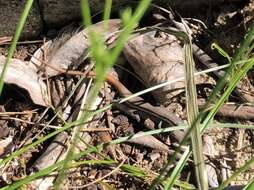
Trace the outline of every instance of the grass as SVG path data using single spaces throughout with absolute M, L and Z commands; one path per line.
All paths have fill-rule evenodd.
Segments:
M 251 69 L 253 67 L 254 61 L 254 57 L 250 54 L 245 54 L 250 46 L 253 40 L 254 36 L 254 25 L 250 30 L 245 39 L 242 43 L 241 47 L 238 50 L 232 62 L 231 61 L 231 65 L 227 70 L 223 78 L 219 81 L 210 98 L 207 104 L 208 107 L 210 103 L 210 102 L 215 101 L 215 104 L 215 105 L 208 115 L 203 118 L 202 126 L 201 129 L 201 133 L 203 133 L 213 119 L 216 113 L 223 104 L 228 98 L 231 93 L 234 89 L 242 77 L 246 75 L 247 71 Z M 229 76 L 235 76 L 230 80 L 231 82 L 230 83 L 223 94 L 220 99 L 216 100 L 217 101 L 213 100 L 216 99 L 216 95 L 224 88 Z M 248 60 L 248 62 L 242 65 L 236 70 L 237 69 L 234 70 L 236 62 L 242 60 Z M 201 112 L 197 118 L 202 118 L 205 114 L 204 110 L 203 112 Z M 190 156 L 191 149 L 189 149 L 187 154 L 186 152 L 186 157 Z M 184 144 L 184 141 L 188 138 L 184 138 L 182 144 Z M 190 132 L 186 133 L 186 137 L 188 136 Z M 190 128 L 192 129 L 195 125 L 194 125 Z M 247 161 L 245 165 L 249 164 Z M 222 182 L 221 186 L 224 184 Z M 217 188 L 219 189 L 222 187 Z M 180 173 L 180 171 L 177 172 Z M 179 163 L 182 164 L 184 163 Z
M 189 40 L 185 43 L 184 47 L 185 67 L 185 75 L 186 93 L 187 115 L 188 123 L 189 127 L 193 126 L 193 128 L 191 132 L 191 147 L 192 149 L 195 168 L 196 175 L 198 186 L 200 190 L 208 190 L 208 186 L 207 173 L 204 161 L 203 149 L 202 136 L 200 128 L 200 121 L 201 121 L 198 116 L 199 112 L 198 107 L 197 92 L 194 78 L 195 62 L 194 62 L 191 38 L 189 38 Z M 187 156 L 188 152 L 186 151 L 184 156 L 183 154 L 183 163 L 187 161 Z M 170 186 L 166 189 L 171 189 Z M 180 164 L 181 166 L 184 164 Z
M 102 85 L 105 80 L 106 74 L 116 61 L 121 52 L 124 45 L 131 33 L 134 29 L 148 7 L 150 3 L 150 0 L 142 0 L 139 4 L 136 10 L 132 16 L 131 12 L 127 10 L 123 12 L 122 16 L 123 26 L 123 30 L 120 34 L 112 51 L 107 49 L 104 44 L 103 38 L 95 31 L 89 31 L 89 35 L 91 43 L 90 52 L 91 50 L 91 56 L 96 62 L 95 68 L 96 76 L 96 80 L 94 85 L 88 95 L 85 107 L 81 108 L 81 110 L 91 110 L 91 106 L 97 96 L 100 89 Z M 67 169 L 69 163 L 73 158 L 75 147 L 77 143 L 80 132 L 80 126 L 76 126 L 76 129 L 72 137 L 72 141 L 68 151 L 62 167 L 59 173 L 54 185 L 54 189 L 60 189 L 65 177 L 65 172 Z M 87 0 L 83 0 L 81 3 L 84 25 L 87 27 L 91 25 L 91 17 L 89 8 L 89 4 Z M 113 1 L 106 1 L 104 16 L 105 19 L 109 18 L 110 14 L 110 8 Z M 86 123 L 90 117 L 88 112 L 83 112 L 81 116 L 81 122 Z
M 20 17 L 20 19 L 17 25 L 15 33 L 13 38 L 12 41 L 11 45 L 9 49 L 7 58 L 2 71 L 1 73 L 0 80 L 0 94 L 1 96 L 2 92 L 4 84 L 4 80 L 7 70 L 8 67 L 11 62 L 11 58 L 13 57 L 14 52 L 16 48 L 17 43 L 21 34 L 25 23 L 28 15 L 33 3 L 33 0 L 27 0 L 26 4 L 25 5 L 24 9 Z
M 55 171 L 61 170 L 60 169 L 63 164 L 63 160 L 58 162 L 27 177 L 7 186 L 0 189 L 6 190 L 10 190 L 15 189 L 36 179 L 38 179 L 48 175 Z M 137 134 L 119 138 L 108 143 L 109 144 L 107 145 L 124 143 L 126 140 L 134 138 L 138 138 L 144 136 L 160 134 L 164 133 L 168 133 L 174 130 L 179 130 L 183 129 L 187 127 L 186 125 L 181 125 L 183 126 L 177 126 L 154 130 L 148 131 L 141 134 Z M 95 147 L 91 147 L 84 151 L 73 156 L 75 160 L 77 160 L 82 157 L 89 154 L 94 152 L 96 153 L 100 152 L 103 148 L 104 144 L 102 144 Z M 185 160 L 187 156 L 184 154 L 187 154 L 189 149 L 186 149 L 186 150 L 181 159 L 178 164 L 174 171 L 176 172 L 176 170 L 181 170 L 183 166 L 184 168 L 185 162 Z M 226 127 L 231 129 L 232 125 L 233 124 L 230 123 L 226 124 L 220 124 L 222 125 L 216 124 L 210 126 L 210 127 L 214 127 L 213 126 L 225 128 Z M 254 129 L 254 125 L 241 125 L 238 127 L 245 128 Z M 144 175 L 144 173 L 139 171 L 136 175 L 132 174 L 133 176 Z M 173 180 L 171 179 L 173 178 L 169 178 L 163 182 L 161 183 L 167 183 L 171 181 L 166 181 L 168 180 Z M 93 161 L 86 161 L 87 164 L 93 164 Z M 72 167 L 73 164 L 77 164 L 79 162 L 75 163 L 71 163 L 68 167 Z M 174 185 L 177 181 L 177 179 L 174 179 Z M 128 167 L 133 167 L 130 165 L 128 165 Z M 237 127 L 239 126 L 234 126 Z
M 187 88 L 189 93 L 188 107 L 188 131 L 184 139 L 180 144 L 177 150 L 179 151 L 181 146 L 186 144 L 189 136 L 192 136 L 192 147 L 188 146 L 172 172 L 168 174 L 166 169 L 159 174 L 152 177 L 141 168 L 126 164 L 121 165 L 120 169 L 129 175 L 144 179 L 148 177 L 152 178 L 154 182 L 152 188 L 158 185 L 164 185 L 164 189 L 171 189 L 175 186 L 187 189 L 192 189 L 191 185 L 179 181 L 178 178 L 193 150 L 195 162 L 200 164 L 196 171 L 199 189 L 207 189 L 207 179 L 204 170 L 201 136 L 205 129 L 209 127 L 213 127 L 212 122 L 216 113 L 232 92 L 241 78 L 251 69 L 254 63 L 254 58 L 250 50 L 253 49 L 254 29 L 254 25 L 246 36 L 237 52 L 232 59 L 221 49 L 217 46 L 213 46 L 227 58 L 229 62 L 229 66 L 225 73 L 224 77 L 219 80 L 217 85 L 207 103 L 207 108 L 211 103 L 215 104 L 208 114 L 205 110 L 198 113 L 197 104 L 195 104 L 196 94 L 195 86 L 191 82 Z M 93 152 L 98 153 L 103 149 L 104 145 L 102 144 L 95 147 L 89 147 L 86 151 L 75 153 L 75 145 L 79 138 L 80 126 L 87 122 L 89 118 L 108 109 L 113 105 L 110 105 L 94 112 L 90 111 L 81 113 L 81 118 L 71 123 L 67 123 L 61 128 L 16 151 L 12 154 L 0 161 L 0 167 L 8 162 L 45 141 L 64 131 L 75 128 L 72 138 L 72 142 L 65 159 L 20 180 L 0 189 L 15 189 L 23 186 L 36 179 L 49 175 L 55 171 L 60 172 L 54 185 L 54 189 L 60 189 L 66 175 L 66 171 L 71 168 L 83 165 L 90 164 L 114 166 L 121 163 L 110 160 L 98 160 L 100 161 L 91 160 L 79 161 L 80 158 Z M 105 79 L 106 74 L 116 61 L 125 43 L 150 4 L 150 0 L 142 0 L 133 14 L 130 8 L 122 13 L 123 30 L 120 34 L 115 46 L 112 50 L 108 50 L 105 46 L 102 37 L 94 31 L 90 31 L 91 47 L 91 56 L 95 61 L 96 81 L 88 96 L 86 101 L 88 102 L 82 110 L 91 110 L 91 107 Z M 32 0 L 28 0 L 26 4 L 15 33 L 8 55 L 7 61 L 1 75 L 0 84 L 0 94 L 2 92 L 6 70 L 11 61 L 16 45 L 28 14 L 33 2 Z M 187 127 L 184 125 L 154 130 L 142 133 L 117 139 L 110 142 L 107 144 L 117 144 L 122 143 L 131 138 L 135 138 L 148 135 L 167 133 L 173 130 L 179 130 Z M 189 77 L 188 81 L 193 81 L 194 74 L 193 67 L 192 49 L 188 38 L 185 33 L 180 33 L 180 37 L 187 46 L 185 54 L 186 60 L 191 68 L 186 68 L 186 75 Z M 241 167 L 228 179 L 221 184 L 218 190 L 222 189 L 241 173 L 250 167 L 254 163 L 253 157 Z M 82 0 L 81 4 L 84 24 L 86 27 L 92 24 L 90 12 L 87 0 Z M 146 90 L 126 98 L 121 99 L 118 103 L 122 103 L 133 97 L 161 87 L 169 84 L 169 82 Z M 106 0 L 106 5 L 104 10 L 103 19 L 107 20 L 110 16 L 112 1 Z M 217 127 L 254 128 L 254 126 L 234 124 L 216 124 Z M 252 189 L 254 183 L 254 179 L 248 183 L 245 189 Z M 165 166 L 165 168 L 175 161 L 176 155 L 172 157 Z M 166 30 L 176 35 L 180 32 Z M 222 95 L 218 100 L 217 95 L 222 92 Z M 193 140 L 198 138 L 198 142 Z

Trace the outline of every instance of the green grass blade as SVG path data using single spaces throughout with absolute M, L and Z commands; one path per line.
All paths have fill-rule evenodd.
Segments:
M 243 172 L 250 168 L 254 163 L 254 156 L 253 158 L 249 160 L 235 172 L 226 180 L 221 183 L 221 185 L 215 190 L 222 190 L 235 178 Z M 252 182 L 251 185 L 252 186 L 253 186 Z
M 91 47 L 90 45 L 91 52 L 91 56 L 95 61 L 96 79 L 95 83 L 93 87 L 89 93 L 87 100 L 88 104 L 81 110 L 91 110 L 91 106 L 95 99 L 104 81 L 107 72 L 113 65 L 119 56 L 122 49 L 130 34 L 136 25 L 142 17 L 145 11 L 148 7 L 150 3 L 150 0 L 142 0 L 139 4 L 134 14 L 129 21 L 120 35 L 112 52 L 106 49 L 103 39 L 99 34 L 96 34 L 96 31 L 89 31 L 89 38 L 91 42 Z M 74 132 L 72 136 L 72 141 L 63 164 L 62 169 L 61 169 L 54 185 L 54 189 L 61 189 L 61 184 L 65 177 L 65 171 L 68 166 L 68 164 L 73 158 L 75 145 L 79 136 L 80 130 L 80 125 Z M 83 11 L 88 11 L 88 13 L 83 13 L 84 23 L 89 25 L 91 23 L 91 19 L 88 2 L 84 0 L 81 5 Z M 89 118 L 87 113 L 83 112 L 81 119 L 82 122 L 86 122 Z
M 81 4 L 82 16 L 84 24 L 84 25 L 88 27 L 89 26 L 92 24 L 91 15 L 90 11 L 89 4 L 88 0 L 81 0 Z
M 165 128 L 161 129 L 153 130 L 145 132 L 138 134 L 131 135 L 114 140 L 108 143 L 97 145 L 99 146 L 93 147 L 92 147 L 83 152 L 76 154 L 73 156 L 73 160 L 75 160 L 81 158 L 81 157 L 91 153 L 93 152 L 97 152 L 105 146 L 115 144 L 119 144 L 125 142 L 126 140 L 143 137 L 145 136 L 171 132 L 171 131 L 175 130 L 179 130 L 187 127 L 184 125 L 182 126 L 178 126 Z M 56 170 L 57 168 L 59 171 L 62 166 L 63 168 L 64 160 L 62 160 L 50 166 L 35 173 L 30 176 L 29 176 L 3 188 L 1 189 L 15 189 L 34 180 L 50 174 L 52 172 Z M 130 170 L 134 171 L 136 170 L 132 168 L 128 168 L 130 173 Z M 70 163 L 67 168 L 72 166 L 74 164 Z
M 229 76 L 234 76 L 233 73 L 234 68 L 235 70 L 236 64 L 237 62 L 242 61 L 247 59 L 246 54 L 248 51 L 253 41 L 254 35 L 254 24 L 250 29 L 250 30 L 245 38 L 241 44 L 240 48 L 237 49 L 236 53 L 231 62 L 223 77 L 219 79 L 216 86 L 208 100 L 208 102 L 207 106 L 209 106 L 209 104 L 217 99 L 216 97 L 219 92 L 224 88 L 226 83 L 228 83 L 229 79 Z
M 228 98 L 229 96 L 237 85 L 241 78 L 245 75 L 246 75 L 247 71 L 248 71 L 253 67 L 254 63 L 254 57 L 253 60 L 250 61 L 246 64 L 239 70 L 237 74 L 235 73 L 234 77 L 231 81 L 230 85 L 229 86 L 226 90 L 224 94 L 222 96 L 216 103 L 213 108 L 209 113 L 205 119 L 203 123 L 202 130 L 204 130 L 208 125 L 215 115 L 220 108 L 223 104 Z
M 201 116 L 198 116 L 198 111 L 196 91 L 194 79 L 194 63 L 191 44 L 188 35 L 185 33 L 172 31 L 169 29 L 161 29 L 165 32 L 170 34 L 173 32 L 175 32 L 177 37 L 183 41 L 184 45 L 185 53 L 186 87 L 186 91 L 188 120 L 189 128 L 185 136 L 177 149 L 173 155 L 162 170 L 160 176 L 154 180 L 150 189 L 155 189 L 155 186 L 163 180 L 167 175 L 168 168 L 173 162 L 176 158 L 176 154 L 180 151 L 180 147 L 186 143 L 189 136 L 191 134 L 193 146 L 194 154 L 194 160 L 196 164 L 196 173 L 199 189 L 205 190 L 208 189 L 208 185 L 206 172 L 204 163 L 202 147 L 201 132 L 199 125 Z M 175 178 L 174 174 L 166 185 L 164 189 L 170 189 L 174 183 Z M 185 154 L 186 158 L 187 158 L 189 154 Z M 181 168 L 183 167 L 178 167 Z
M 191 154 L 191 152 L 190 147 L 187 147 L 183 155 L 172 172 L 171 176 L 163 182 L 161 183 L 165 183 L 165 185 L 164 189 L 170 189 L 168 190 L 172 189 L 177 179 L 177 178 L 180 174 L 180 173 L 185 165 L 188 159 Z
M 245 186 L 243 190 L 253 190 L 254 188 L 254 178 L 252 178 L 252 180 Z
M 111 56 L 112 62 L 116 62 L 117 59 L 121 52 L 121 51 L 129 37 L 131 32 L 132 32 L 137 25 L 140 19 L 141 19 L 145 12 L 148 8 L 151 2 L 151 0 L 141 0 L 139 4 L 135 11 L 135 12 L 131 17 L 128 23 L 126 23 L 126 24 L 123 31 L 120 35 L 116 43 L 117 45 L 114 49 L 112 53 L 112 58 Z
M 34 180 L 48 175 L 54 171 L 58 168 L 62 166 L 64 162 L 64 160 L 63 160 L 54 164 L 31 175 L 26 177 L 25 178 L 18 181 L 10 185 L 4 187 L 0 189 L 1 190 L 13 190 L 18 188 L 22 186 L 23 185 L 27 184 L 32 181 Z M 95 147 L 93 147 L 81 153 L 79 156 L 87 155 L 87 154 L 98 151 L 99 150 Z
M 211 46 L 212 49 L 216 49 L 220 54 L 228 60 L 228 63 L 231 63 L 231 59 L 227 52 L 226 52 L 218 45 L 219 44 L 213 43 Z
M 254 23 L 250 28 L 242 43 L 241 44 L 240 48 L 238 48 L 234 57 L 233 60 L 235 62 L 242 60 L 248 59 L 247 58 L 247 56 L 249 52 L 249 49 L 252 47 L 254 39 Z
M 28 15 L 32 6 L 33 2 L 33 0 L 27 0 L 25 6 L 18 23 L 16 29 L 11 45 L 11 46 L 8 51 L 8 55 L 6 61 L 6 62 L 3 67 L 3 69 L 1 73 L 0 80 L 0 96 L 1 96 L 4 84 L 4 80 L 7 70 L 8 67 L 11 62 L 11 59 L 13 55 L 18 41 L 24 26 Z
M 103 20 L 108 20 L 110 17 L 112 4 L 112 0 L 106 0 L 105 5 L 103 16 Z
M 209 127 L 213 127 L 224 128 L 228 128 L 243 129 L 254 129 L 254 125 L 246 125 L 242 124 L 228 123 L 215 123 L 213 124 L 209 124 Z
M 240 79 L 246 74 L 249 69 L 251 69 L 254 63 L 254 58 L 250 59 L 249 58 L 247 62 L 246 63 L 245 60 L 240 60 L 239 57 L 243 57 L 248 58 L 245 56 L 243 56 L 238 53 L 235 57 L 236 57 L 231 65 L 227 70 L 224 77 L 221 77 L 225 80 L 219 80 L 218 84 L 214 90 L 212 95 L 215 96 L 224 86 L 225 82 L 230 75 L 234 75 L 234 77 L 232 83 L 230 83 L 222 97 L 222 99 L 221 97 L 217 103 L 216 101 L 214 108 L 209 113 L 202 124 L 202 130 L 201 132 L 203 133 L 205 129 L 209 124 L 218 110 L 229 96 L 230 94 L 236 86 Z M 189 135 L 191 130 L 193 129 L 193 124 L 188 131 L 187 131 L 185 136 L 182 141 L 172 157 L 171 158 L 167 163 L 161 172 L 162 174 L 155 179 L 150 189 L 154 189 L 156 184 L 157 184 L 163 180 L 166 177 L 162 175 L 168 170 L 168 166 L 174 161 L 176 157 L 176 153 L 180 151 L 180 146 L 184 145 Z M 245 40 L 247 40 L 247 42 L 243 41 L 243 48 L 241 45 L 239 52 L 245 53 L 247 48 L 246 49 L 247 44 L 249 45 L 251 44 L 250 40 L 253 40 L 254 30 L 254 25 L 253 25 Z M 245 63 L 241 69 L 235 73 L 233 73 L 233 69 L 232 64 L 234 67 L 234 63 L 236 63 L 240 61 L 244 61 L 245 62 Z M 200 118 L 204 117 L 205 113 L 201 111 L 197 119 Z M 214 99 L 214 97 L 210 97 L 210 101 Z M 188 156 L 189 157 L 190 154 L 186 154 L 186 160 Z M 210 102 L 208 100 L 208 106 Z M 244 49 L 246 50 L 241 50 Z
M 75 121 L 77 122 L 69 123 L 67 124 L 63 127 L 51 133 L 44 137 L 43 137 L 32 143 L 14 152 L 6 158 L 0 161 L 0 166 L 6 163 L 16 157 L 19 156 L 30 149 L 38 145 L 47 140 L 64 131 L 71 128 L 72 127 L 79 124 L 79 121 Z

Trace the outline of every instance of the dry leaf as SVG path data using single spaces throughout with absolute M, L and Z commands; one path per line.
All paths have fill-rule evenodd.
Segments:
M 46 65 L 50 65 L 55 68 L 64 69 L 76 68 L 84 61 L 88 54 L 89 41 L 88 37 L 88 33 L 89 29 L 91 29 L 104 36 L 105 40 L 109 38 L 112 34 L 120 29 L 121 24 L 121 20 L 117 19 L 113 19 L 108 21 L 108 30 L 105 31 L 105 22 L 100 22 L 93 25 L 71 36 L 67 33 L 54 40 L 47 41 L 40 49 L 38 49 L 35 53 L 30 62 L 38 66 L 38 67 L 42 66 L 43 59 L 46 64 L 45 69 L 47 75 L 52 76 L 59 74 L 59 72 Z
M 156 36 L 156 31 L 152 31 L 135 37 L 129 40 L 126 44 L 123 51 L 128 61 L 140 77 L 144 82 L 147 87 L 148 87 L 160 84 L 164 82 L 173 80 L 180 77 L 184 77 L 184 67 L 183 50 L 176 37 L 172 35 L 168 35 L 164 34 L 163 36 Z M 180 87 L 184 89 L 184 81 L 180 81 L 162 88 L 152 92 L 154 96 L 159 102 L 163 104 L 173 96 L 179 94 L 182 90 L 179 91 Z
M 10 84 L 14 84 L 26 90 L 29 94 L 32 101 L 36 104 L 45 106 L 47 105 L 46 86 L 37 74 L 37 69 L 32 65 L 28 64 L 28 62 L 24 62 L 20 60 L 16 59 L 12 59 L 10 64 L 7 70 L 6 75 L 4 79 L 4 82 Z M 3 67 L 6 61 L 6 57 L 4 56 L 0 56 L 0 72 L 2 72 Z

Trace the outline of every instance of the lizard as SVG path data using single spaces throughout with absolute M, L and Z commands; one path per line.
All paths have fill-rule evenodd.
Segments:
M 157 35 L 157 31 L 154 30 L 134 37 L 129 40 L 124 47 L 123 51 L 126 58 L 136 73 L 144 82 L 147 87 L 149 87 L 160 84 L 164 82 L 170 81 L 180 77 L 184 77 L 184 62 L 183 49 L 179 42 L 175 36 L 164 33 Z M 170 100 L 174 97 L 180 94 L 184 89 L 185 84 L 182 80 L 178 82 L 173 84 L 162 88 L 153 92 L 152 93 L 154 97 L 159 103 L 163 105 L 167 105 Z M 209 167 L 208 178 L 210 186 L 214 187 L 218 186 L 218 183 L 216 173 L 212 167 L 211 169 L 209 165 L 205 167 Z M 212 142 L 210 142 L 209 145 L 205 144 L 204 146 L 206 150 L 203 152 L 209 152 L 214 149 Z M 206 81 L 206 77 L 198 76 L 196 78 L 196 83 L 202 83 Z M 181 138 L 176 140 L 182 141 Z M 184 123 L 183 119 L 181 123 Z M 167 109 L 164 110 L 167 112 Z

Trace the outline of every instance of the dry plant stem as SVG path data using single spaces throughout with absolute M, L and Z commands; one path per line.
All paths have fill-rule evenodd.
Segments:
M 79 111 L 79 112 L 76 119 L 80 119 L 81 116 L 84 111 L 83 109 L 86 103 L 86 102 L 88 95 L 89 89 L 91 88 L 92 80 L 93 79 L 90 79 L 86 89 L 85 90 L 84 96 L 83 97 L 81 101 L 81 105 Z M 88 133 L 84 132 L 83 132 L 79 134 L 82 139 L 88 144 L 89 141 L 90 143 L 91 137 Z M 80 130 L 84 128 L 87 128 L 87 124 L 84 125 L 78 128 L 77 127 L 71 132 L 74 134 Z M 92 106 L 92 107 L 97 108 L 98 105 L 95 104 L 101 104 L 96 101 L 98 100 L 95 100 Z M 90 118 L 87 120 L 88 122 L 92 120 L 92 118 Z M 73 135 L 71 140 L 74 141 L 74 135 Z M 98 97 L 98 98 L 101 103 L 101 98 Z M 83 144 L 82 142 L 82 146 L 85 146 Z M 84 148 L 86 147 L 82 147 Z
M 7 119 L 11 120 L 20 121 L 20 122 L 32 125 L 35 125 L 47 127 L 55 129 L 58 129 L 59 127 L 51 125 L 37 123 L 28 121 L 13 117 L 8 117 L 4 118 L 3 116 L 3 119 Z
M 79 130 L 82 132 L 111 132 L 112 130 L 108 128 L 105 128 L 101 127 L 103 128 L 91 127 L 89 128 Z
M 101 91 L 101 94 L 103 94 L 103 98 L 104 98 L 103 104 L 106 105 L 110 103 L 110 98 L 111 100 L 109 93 L 110 93 L 109 86 L 108 84 L 104 83 L 103 88 Z M 112 141 L 112 138 L 110 133 L 105 131 L 106 132 L 99 132 L 98 134 L 100 138 L 103 143 L 108 143 Z M 116 149 L 117 149 L 117 145 L 110 145 L 105 147 L 112 159 L 117 160 Z M 109 120 L 108 119 L 108 109 L 105 113 L 107 122 L 107 124 L 111 124 Z M 102 123 L 106 123 L 104 119 L 102 122 Z M 93 117 L 95 118 L 99 116 L 97 115 Z M 102 127 L 99 124 L 98 128 Z
M 239 131 L 238 129 L 239 133 L 237 141 L 237 150 L 241 150 L 243 146 L 244 139 L 245 129 L 239 129 Z M 241 155 L 244 153 L 241 151 L 237 151 L 236 156 L 237 160 L 241 160 Z M 236 167 L 240 167 L 239 165 Z
M 32 40 L 30 41 L 19 41 L 18 40 L 17 45 L 21 45 L 34 44 L 38 44 L 43 43 L 44 40 Z M 9 41 L 8 41 L 1 43 L 1 42 L 0 40 L 0 45 L 10 45 L 11 44 L 11 40 Z
M 110 133 L 106 131 L 100 131 L 102 132 L 98 132 L 98 135 L 102 143 L 107 143 L 112 141 L 112 139 Z M 116 145 L 110 145 L 105 147 L 112 159 L 116 160 L 117 156 L 116 155 Z M 104 115 L 104 111 L 103 113 L 98 114 L 93 117 L 93 121 L 95 119 L 96 121 L 100 121 Z M 93 122 L 89 124 L 95 125 L 93 123 Z M 99 127 L 98 129 L 101 127 L 97 126 Z
M 34 113 L 38 113 L 35 111 L 25 111 L 21 112 L 0 112 L 0 117 L 14 115 L 25 115 Z
M 11 42 L 12 38 L 13 37 L 0 37 L 0 45 L 5 45 L 3 44 Z
M 202 143 L 202 140 L 200 128 L 200 120 L 197 121 L 198 115 L 199 114 L 198 107 L 197 98 L 196 87 L 194 79 L 194 71 L 195 67 L 193 57 L 191 42 L 185 42 L 188 43 L 184 45 L 184 48 L 187 53 L 185 53 L 185 72 L 186 90 L 187 112 L 188 123 L 189 127 L 193 126 L 194 124 L 194 128 L 191 134 L 191 140 L 193 155 L 195 164 L 197 183 L 198 181 L 198 188 L 201 190 L 208 190 L 208 184 L 206 166 L 205 166 L 203 153 L 204 151 Z

